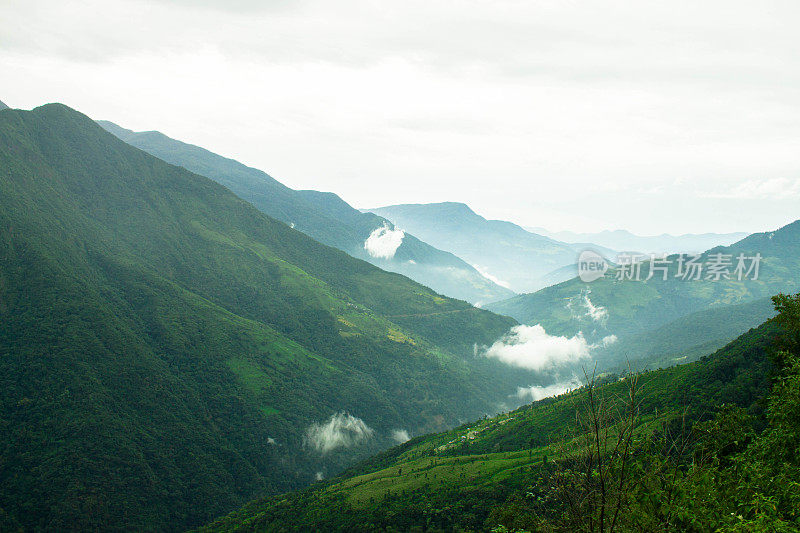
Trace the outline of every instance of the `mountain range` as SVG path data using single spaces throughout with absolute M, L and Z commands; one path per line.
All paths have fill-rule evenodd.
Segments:
M 403 274 L 446 295 L 474 303 L 495 301 L 514 296 L 512 291 L 493 282 L 461 259 L 418 239 L 412 234 L 397 230 L 388 220 L 373 214 L 363 213 L 352 207 L 335 194 L 315 191 L 299 191 L 288 188 L 264 172 L 223 157 L 202 148 L 170 138 L 156 131 L 136 132 L 121 127 L 109 121 L 98 121 L 100 125 L 124 141 L 161 159 L 217 181 L 266 214 L 283 222 L 323 243 L 337 248 L 386 270 Z
M 800 265 L 800 220 L 774 231 L 753 234 L 729 246 L 713 248 L 698 256 L 697 264 L 707 267 L 717 256 L 728 261 L 727 273 L 716 280 L 709 270 L 702 270 L 699 279 L 680 266 L 681 255 L 668 256 L 665 264 L 640 263 L 640 280 L 630 279 L 631 267 L 611 266 L 603 277 L 590 283 L 577 278 L 538 291 L 488 305 L 489 309 L 515 318 L 525 324 L 540 324 L 549 334 L 569 337 L 580 334 L 592 344 L 611 336 L 619 342 L 593 352 L 602 365 L 612 366 L 631 360 L 647 365 L 670 344 L 674 351 L 697 356 L 721 345 L 767 318 L 770 311 L 765 299 L 771 295 L 796 291 L 800 286 L 796 273 Z M 740 254 L 747 258 L 759 257 L 757 279 L 747 278 L 739 281 L 733 273 Z M 696 325 L 696 334 L 686 336 L 685 328 L 690 321 Z M 668 269 L 653 271 L 655 275 L 647 281 L 651 266 Z M 715 325 L 720 321 L 726 321 L 725 334 Z M 737 312 L 738 305 L 749 305 L 747 312 Z M 754 262 L 747 260 L 747 268 Z M 665 330 L 673 333 L 664 336 Z
M 593 473 L 576 475 L 582 459 L 572 453 L 582 443 L 627 433 L 635 475 L 647 480 L 645 492 L 631 493 L 626 522 L 651 531 L 638 517 L 661 519 L 665 494 L 686 494 L 669 525 L 703 530 L 716 520 L 751 520 L 753 498 L 738 480 L 724 494 L 710 485 L 742 474 L 726 465 L 758 465 L 760 476 L 793 488 L 796 459 L 797 363 L 800 297 L 771 296 L 800 290 L 800 221 L 707 249 L 694 258 L 702 270 L 693 276 L 684 254 L 630 265 L 586 234 L 567 244 L 506 221 L 487 220 L 461 203 L 398 205 L 360 212 L 332 193 L 291 190 L 265 173 L 156 132 L 132 132 L 55 103 L 24 111 L 0 105 L 0 530 L 249 530 L 536 530 L 563 519 L 567 499 L 596 482 Z M 679 475 L 659 493 L 661 454 L 667 437 L 690 426 L 698 440 L 667 461 Z M 588 434 L 580 409 L 613 414 L 638 390 L 645 391 L 629 419 Z M 591 283 L 577 276 L 576 255 L 588 247 L 607 259 L 607 271 Z M 694 235 L 671 241 L 681 247 L 733 236 Z M 742 505 L 680 510 L 733 498 L 730 493 L 744 493 Z M 755 455 L 736 455 L 776 427 L 785 433 L 759 444 Z M 696 479 L 688 474 L 704 462 L 710 449 L 711 467 Z M 740 280 L 733 269 L 740 261 L 750 267 Z M 776 496 L 770 509 L 794 507 Z M 768 464 L 763 454 L 790 450 Z M 617 450 L 600 456 L 612 462 L 624 455 Z
M 411 232 L 432 245 L 455 254 L 501 285 L 520 293 L 531 292 L 553 283 L 568 279 L 573 276 L 567 267 L 575 264 L 580 251 L 585 248 L 592 248 L 602 255 L 611 257 L 615 251 L 598 246 L 566 244 L 528 231 L 508 221 L 488 220 L 476 213 L 463 203 L 445 202 L 430 204 L 408 204 L 380 207 L 366 210 L 388 219 L 396 225 Z
M 526 227 L 529 231 L 549 237 L 553 239 L 569 243 L 591 243 L 619 251 L 661 254 L 692 253 L 699 253 L 717 246 L 728 246 L 746 237 L 748 234 L 743 232 L 727 233 L 712 233 L 675 235 L 665 234 L 650 236 L 640 236 L 625 230 L 609 230 L 593 233 L 579 233 L 566 231 L 552 232 L 540 227 Z

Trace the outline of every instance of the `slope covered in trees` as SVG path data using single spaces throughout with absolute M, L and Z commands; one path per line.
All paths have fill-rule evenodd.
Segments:
M 209 531 L 303 531 L 313 526 L 330 531 L 414 530 L 437 531 L 468 530 L 517 531 L 714 531 L 794 531 L 800 524 L 799 506 L 800 458 L 797 454 L 800 405 L 798 333 L 800 329 L 800 298 L 781 296 L 774 300 L 781 314 L 697 362 L 641 374 L 609 376 L 560 397 L 546 399 L 494 418 L 480 420 L 443 433 L 418 438 L 373 457 L 332 480 L 294 494 L 254 502 L 204 528 Z
M 321 244 L 262 213 L 214 181 L 164 162 L 117 139 L 82 114 L 56 103 L 30 111 L 0 110 L 0 476 L 0 529 L 80 529 L 173 530 L 203 523 L 256 496 L 295 489 L 396 442 L 398 429 L 414 434 L 444 428 L 493 410 L 517 385 L 529 383 L 527 374 L 473 354 L 473 343 L 488 343 L 506 331 L 513 321 L 442 296 L 398 274 L 389 273 Z

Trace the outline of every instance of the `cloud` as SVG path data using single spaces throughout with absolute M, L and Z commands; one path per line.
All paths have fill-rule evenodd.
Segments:
M 364 242 L 364 247 L 371 256 L 376 258 L 389 259 L 393 258 L 396 251 L 402 243 L 405 233 L 402 229 L 391 229 L 385 222 L 382 227 L 375 229 Z
M 361 443 L 369 439 L 373 436 L 374 431 L 360 419 L 344 412 L 340 412 L 331 416 L 326 423 L 314 423 L 306 430 L 305 444 L 324 454 L 339 448 L 347 448 Z
M 556 396 L 580 387 L 582 383 L 576 378 L 571 379 L 573 380 L 556 383 L 546 386 L 518 387 L 516 395 L 519 399 L 524 400 L 529 398 L 533 401 L 537 401 L 549 397 Z
M 572 314 L 573 318 L 579 319 L 584 318 L 588 318 L 595 322 L 605 322 L 608 317 L 608 309 L 602 306 L 595 306 L 589 297 L 590 290 L 581 291 L 579 298 L 579 305 L 583 308 L 585 312 L 581 314 L 575 312 L 574 307 L 574 299 L 571 298 L 566 305 Z
M 489 280 L 498 285 L 508 289 L 512 289 L 509 283 L 502 280 L 492 275 L 487 271 L 478 265 L 471 265 L 484 277 Z
M 558 366 L 567 363 L 575 362 L 588 357 L 590 347 L 581 333 L 569 338 L 562 336 L 552 336 L 547 334 L 541 325 L 530 326 L 519 325 L 511 328 L 510 332 L 486 350 L 485 355 L 496 358 L 508 364 L 537 371 Z
M 593 321 L 598 322 L 604 321 L 608 316 L 608 312 L 606 308 L 601 306 L 597 306 L 593 305 L 587 294 L 584 298 L 584 303 L 586 307 L 587 311 L 587 316 L 591 318 Z
M 617 342 L 618 338 L 617 336 L 612 334 L 612 335 L 605 336 L 601 341 L 602 346 L 605 347 L 609 346 Z
M 395 440 L 399 445 L 410 440 L 410 436 L 407 430 L 401 429 L 397 429 L 392 431 L 392 439 Z
M 749 199 L 753 200 L 758 199 L 764 200 L 800 198 L 800 178 L 791 179 L 782 177 L 775 178 L 747 180 L 731 188 L 727 188 L 723 190 L 707 193 L 705 196 L 709 198 L 728 199 Z

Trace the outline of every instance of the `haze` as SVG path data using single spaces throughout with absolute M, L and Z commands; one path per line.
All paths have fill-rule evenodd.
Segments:
M 29 108 L 51 101 L 61 101 L 97 119 L 107 119 L 136 130 L 156 129 L 267 171 L 291 187 L 334 191 L 356 207 L 370 207 L 409 202 L 463 201 L 482 215 L 555 230 L 596 231 L 623 227 L 637 233 L 764 231 L 796 219 L 800 196 L 800 68 L 796 31 L 800 6 L 795 2 L 401 2 L 302 2 L 106 1 L 63 2 L 7 0 L 0 5 L 0 99 L 12 107 Z

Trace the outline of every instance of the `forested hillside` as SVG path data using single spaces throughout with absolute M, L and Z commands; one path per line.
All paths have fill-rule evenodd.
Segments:
M 648 279 L 652 261 L 641 262 L 639 280 L 632 276 L 632 267 L 611 266 L 603 278 L 587 283 L 577 278 L 535 292 L 485 306 L 490 310 L 513 317 L 525 324 L 541 324 L 549 334 L 573 336 L 580 330 L 592 343 L 613 334 L 619 341 L 621 346 L 612 346 L 594 353 L 602 366 L 608 368 L 624 362 L 626 356 L 632 359 L 645 358 L 642 364 L 652 364 L 670 349 L 661 343 L 655 350 L 651 340 L 662 342 L 664 329 L 678 331 L 695 323 L 694 334 L 680 340 L 681 351 L 696 355 L 709 348 L 717 347 L 764 320 L 765 299 L 779 292 L 794 292 L 800 287 L 800 280 L 796 274 L 800 265 L 800 220 L 772 232 L 754 234 L 728 247 L 717 247 L 697 256 L 696 263 L 706 269 L 689 273 L 690 267 L 681 268 L 678 256 L 668 256 L 668 264 L 660 263 L 654 266 L 668 271 L 656 270 L 652 278 Z M 756 279 L 752 279 L 754 272 L 740 281 L 734 273 L 740 253 L 748 258 L 761 254 Z M 724 277 L 715 278 L 706 268 L 720 255 L 730 262 Z M 699 327 L 700 323 L 717 322 L 724 317 L 726 325 L 723 331 L 719 326 Z M 753 305 L 763 310 L 758 312 L 740 312 L 743 304 Z M 683 256 L 684 264 L 694 257 Z M 753 261 L 746 261 L 745 266 L 749 268 Z
M 587 386 L 555 398 L 549 398 L 494 418 L 479 420 L 444 433 L 420 437 L 363 462 L 340 477 L 295 494 L 252 502 L 246 507 L 207 526 L 207 531 L 303 531 L 313 526 L 328 531 L 699 531 L 796 531 L 800 524 L 800 458 L 798 454 L 800 419 L 800 297 L 779 296 L 774 300 L 780 315 L 699 361 L 658 371 L 595 379 Z
M 388 273 L 318 242 L 265 215 L 214 181 L 164 162 L 117 139 L 87 117 L 62 105 L 50 104 L 30 111 L 0 110 L 0 342 L 0 529 L 177 530 L 204 523 L 259 495 L 295 490 L 411 435 L 445 428 L 492 411 L 519 385 L 529 385 L 530 375 L 473 354 L 473 344 L 493 341 L 515 322 L 442 296 L 398 274 Z

